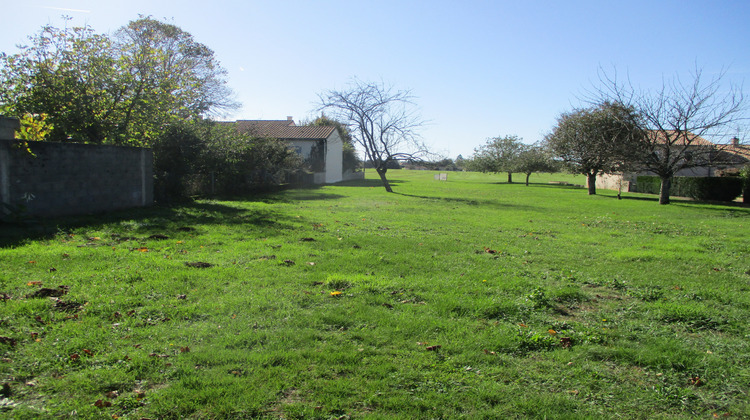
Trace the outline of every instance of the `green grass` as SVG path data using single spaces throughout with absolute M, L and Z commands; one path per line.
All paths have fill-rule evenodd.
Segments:
M 182 206 L 129 211 L 101 217 L 44 221 L 24 226 L 2 226 L 0 291 L 9 297 L 0 302 L 0 383 L 0 415 L 12 418 L 576 418 L 701 418 L 750 416 L 750 335 L 746 324 L 750 314 L 750 209 L 677 200 L 661 207 L 653 196 L 626 194 L 620 201 L 612 190 L 588 197 L 585 189 L 548 182 L 584 183 L 583 178 L 561 175 L 532 176 L 533 185 L 504 184 L 504 176 L 449 172 L 447 182 L 433 181 L 434 172 L 391 171 L 395 194 L 387 194 L 375 179 L 313 189 L 300 189 L 230 201 L 202 201 Z M 67 293 L 56 299 L 31 295 L 42 288 L 57 289 L 67 285 Z M 185 263 L 209 263 L 202 269 Z

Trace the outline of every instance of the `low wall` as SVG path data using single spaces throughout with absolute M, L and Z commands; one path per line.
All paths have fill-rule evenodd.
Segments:
M 363 180 L 365 177 L 365 173 L 362 171 L 354 172 L 350 170 L 348 170 L 343 173 L 342 179 L 343 181 L 358 180 Z
M 150 149 L 113 146 L 43 142 L 28 142 L 32 155 L 22 148 L 17 140 L 0 139 L 0 215 L 5 216 L 16 212 L 20 215 L 54 216 L 88 214 L 151 205 L 153 201 L 153 155 Z

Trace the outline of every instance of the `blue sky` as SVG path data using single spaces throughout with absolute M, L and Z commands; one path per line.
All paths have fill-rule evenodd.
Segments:
M 27 0 L 3 3 L 0 18 L 0 51 L 10 53 L 44 24 L 62 25 L 61 15 L 71 16 L 73 25 L 88 24 L 100 33 L 110 33 L 142 14 L 169 20 L 215 51 L 216 57 L 229 72 L 229 84 L 244 107 L 227 119 L 283 119 L 291 115 L 297 120 L 314 117 L 318 92 L 344 88 L 353 77 L 368 81 L 379 81 L 412 91 L 424 119 L 430 121 L 421 132 L 424 141 L 438 152 L 454 159 L 459 153 L 468 158 L 487 138 L 509 134 L 521 136 L 528 144 L 539 140 L 552 128 L 559 113 L 580 105 L 580 97 L 599 82 L 599 69 L 628 74 L 633 83 L 649 90 L 676 76 L 688 80 L 697 64 L 709 78 L 725 70 L 724 82 L 740 85 L 750 77 L 750 1 L 735 1 L 485 1 L 368 1 L 346 0 L 289 1 L 97 0 Z

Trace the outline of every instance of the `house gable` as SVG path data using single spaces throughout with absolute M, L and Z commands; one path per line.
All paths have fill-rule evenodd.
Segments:
M 274 138 L 287 143 L 292 147 L 306 160 L 320 159 L 312 155 L 317 151 L 321 153 L 323 161 L 319 167 L 324 171 L 316 174 L 316 178 L 322 183 L 333 183 L 341 181 L 343 177 L 343 144 L 335 126 L 296 126 L 290 116 L 287 120 L 238 120 L 235 124 L 238 131 L 259 137 Z

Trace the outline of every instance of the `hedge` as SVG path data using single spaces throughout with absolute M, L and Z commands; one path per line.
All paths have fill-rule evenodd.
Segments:
M 743 193 L 743 180 L 737 177 L 673 177 L 670 190 L 670 196 L 677 196 L 688 197 L 703 201 L 732 201 Z M 655 194 L 659 194 L 660 190 L 661 182 L 660 178 L 656 176 L 637 176 L 636 187 L 638 192 Z

